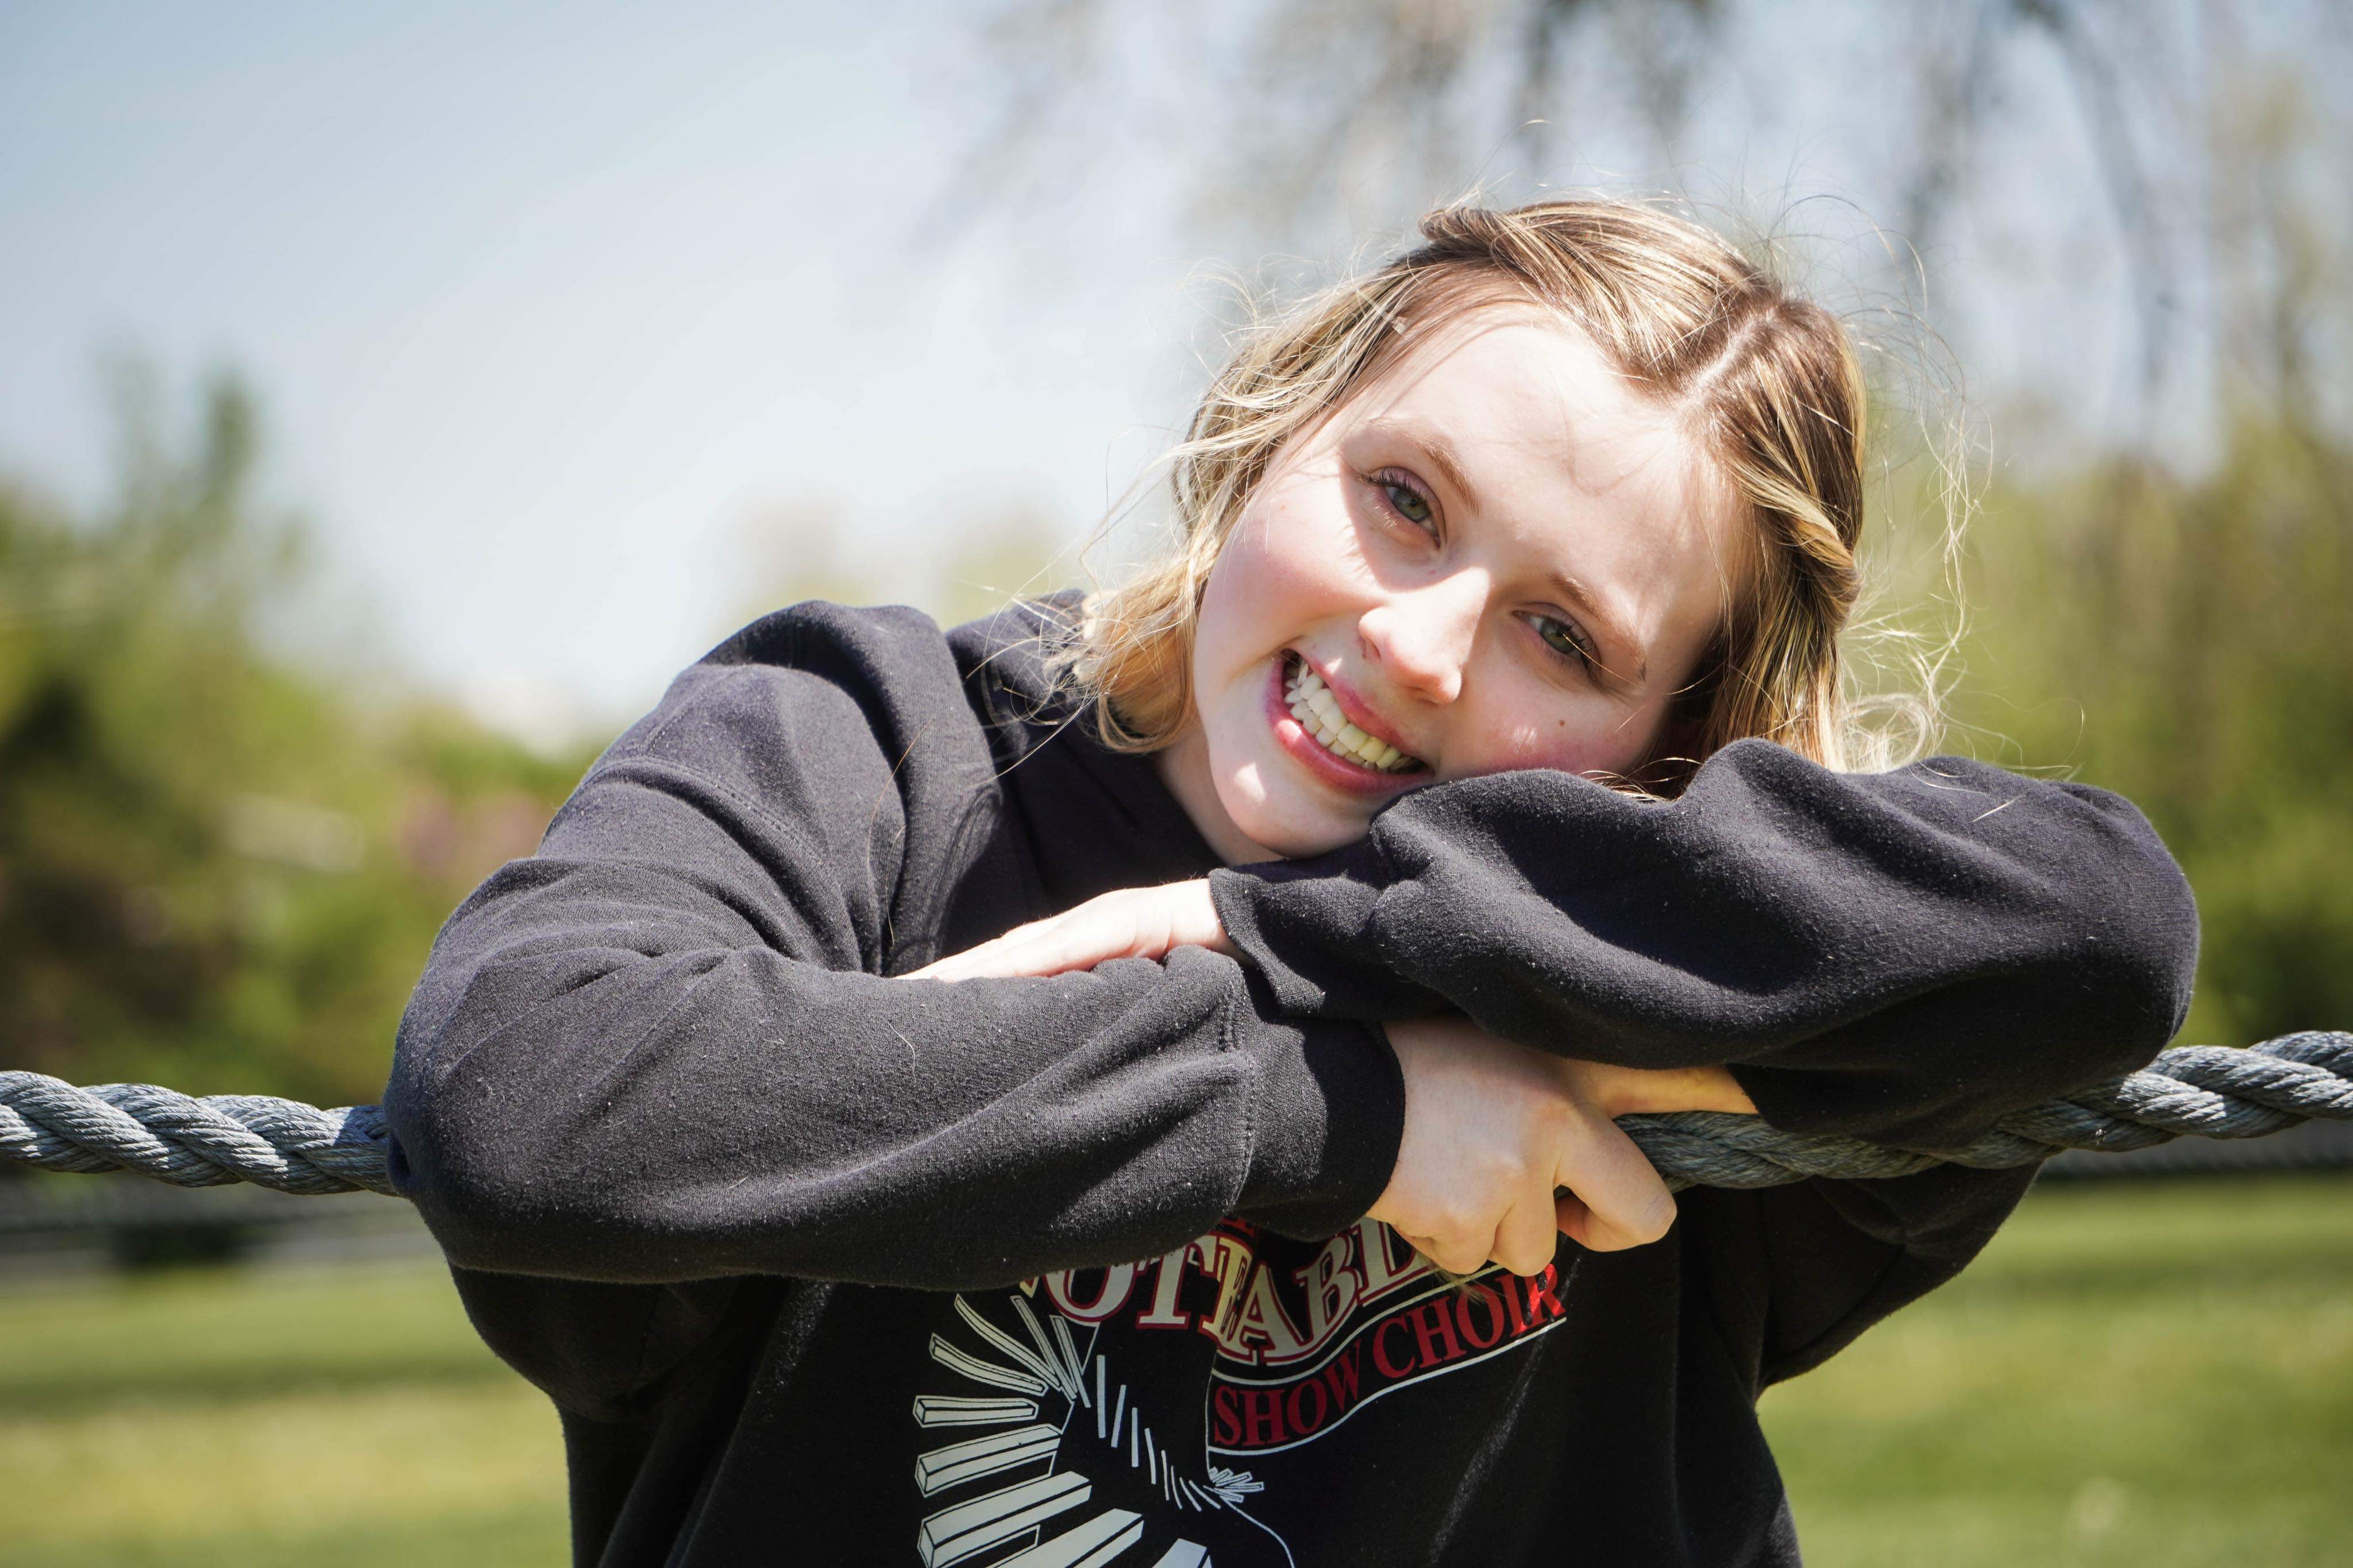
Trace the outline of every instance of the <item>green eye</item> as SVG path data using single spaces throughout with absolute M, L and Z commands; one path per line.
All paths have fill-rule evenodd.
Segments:
M 1394 482 L 1386 482 L 1384 488 L 1390 502 L 1405 520 L 1426 528 L 1432 520 L 1432 513 L 1426 499 L 1411 488 Z
M 1547 646 L 1566 657 L 1589 666 L 1595 663 L 1594 657 L 1580 639 L 1576 630 L 1565 623 L 1548 616 L 1538 616 L 1532 619 L 1532 624 Z

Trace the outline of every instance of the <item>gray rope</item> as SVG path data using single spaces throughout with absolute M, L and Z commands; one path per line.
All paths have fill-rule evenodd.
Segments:
M 2168 1048 L 2147 1068 L 2007 1116 L 1992 1130 L 1962 1148 L 1918 1152 L 1847 1137 L 1808 1135 L 1777 1130 L 1755 1117 L 1700 1111 L 1621 1118 L 1620 1123 L 1674 1189 L 1694 1185 L 1743 1188 L 1778 1185 L 1810 1177 L 1880 1178 L 1913 1174 L 1944 1163 L 1991 1170 L 2028 1164 L 2065 1148 L 2117 1152 L 2156 1146 L 2183 1135 L 2224 1139 L 2260 1137 L 2313 1120 L 2353 1121 L 2353 1033 L 2314 1031 L 2284 1036 L 2244 1049 L 2200 1046 Z
M 322 1110 L 301 1102 L 262 1096 L 188 1097 L 154 1085 L 118 1084 L 82 1089 L 37 1072 L 0 1071 L 0 1157 L 67 1172 L 129 1171 L 189 1188 L 248 1182 L 283 1192 L 308 1195 L 364 1190 L 396 1196 L 387 1171 L 387 1136 L 380 1106 Z
M 1775 1130 L 1757 1117 L 1709 1112 L 1629 1116 L 1620 1123 L 1672 1186 L 1765 1187 L 1813 1177 L 1878 1178 L 1909 1175 L 1945 1163 L 1990 1169 L 2025 1165 L 2063 1148 L 2119 1152 L 2155 1146 L 2183 1135 L 2232 1139 L 2263 1136 L 2312 1119 L 2353 1121 L 2353 1033 L 2307 1031 L 2243 1049 L 2189 1046 L 2165 1050 L 2147 1069 L 2013 1114 L 1966 1147 L 1931 1152 Z M 107 1085 L 84 1089 L 37 1072 L 0 1071 L 0 1157 L 72 1173 L 127 1170 L 185 1187 L 247 1182 L 302 1194 L 365 1190 L 396 1196 L 387 1171 L 387 1143 L 381 1107 L 322 1109 L 260 1095 L 192 1098 L 152 1085 Z

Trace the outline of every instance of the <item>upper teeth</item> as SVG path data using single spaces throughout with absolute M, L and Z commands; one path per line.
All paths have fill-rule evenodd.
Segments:
M 1296 720 L 1328 750 L 1350 761 L 1382 772 L 1403 772 L 1419 766 L 1419 761 L 1349 722 L 1321 677 L 1300 661 L 1285 687 L 1286 704 Z

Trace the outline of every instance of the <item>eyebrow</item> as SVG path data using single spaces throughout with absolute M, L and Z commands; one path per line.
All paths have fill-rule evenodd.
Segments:
M 1395 419 L 1368 420 L 1365 428 L 1406 441 L 1420 448 L 1449 485 L 1472 510 L 1480 510 L 1479 496 L 1453 444 L 1439 432 L 1424 430 Z

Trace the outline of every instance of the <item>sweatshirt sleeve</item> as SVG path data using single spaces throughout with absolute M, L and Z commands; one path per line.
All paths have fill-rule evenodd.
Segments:
M 950 807 L 969 783 L 928 773 L 959 726 L 975 731 L 944 647 L 922 677 L 873 678 L 874 657 L 699 667 L 583 780 L 534 856 L 495 873 L 445 927 L 403 1022 L 386 1099 L 395 1178 L 459 1268 L 648 1284 L 755 1274 L 957 1289 L 1163 1253 L 1233 1213 L 1307 1236 L 1339 1228 L 1369 1206 L 1393 1165 L 1403 1109 L 1395 1060 L 1362 1024 L 1281 1017 L 1261 976 L 1202 949 L 1059 977 L 945 983 L 885 977 L 918 900 L 910 881 L 950 876 L 966 814 Z M 856 625 L 800 628 L 795 637 L 838 649 Z
M 1403 795 L 1377 816 L 1367 837 L 1324 858 L 1214 871 L 1212 891 L 1229 936 L 1298 1017 L 1395 1019 L 1452 1005 L 1499 1036 L 1574 1056 L 1641 1068 L 1725 1065 L 1773 1124 L 1934 1149 L 1961 1143 L 2009 1111 L 2146 1063 L 2180 1025 L 2196 956 L 2197 918 L 2187 884 L 2143 816 L 2119 796 L 2081 784 L 2037 781 L 1957 758 L 1937 758 L 1883 774 L 1839 774 L 1754 740 L 1725 748 L 1674 802 L 1639 799 L 1565 773 L 1524 771 L 1450 783 Z

